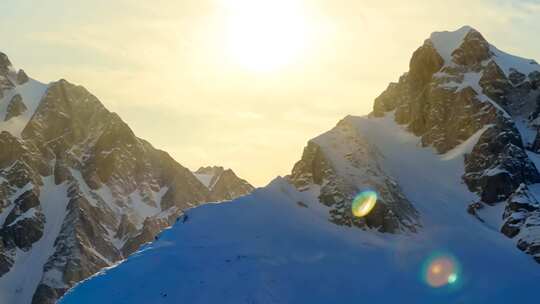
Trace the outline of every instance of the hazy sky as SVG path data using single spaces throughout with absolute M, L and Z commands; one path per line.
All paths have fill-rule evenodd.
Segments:
M 540 1 L 455 0 L 451 1 L 275 0 L 188 0 L 182 1 L 84 0 L 1 0 L 0 6 L 1 51 L 6 52 L 16 66 L 24 69 L 34 78 L 46 82 L 65 78 L 90 90 L 112 111 L 117 112 L 134 130 L 136 134 L 168 152 L 182 164 L 192 169 L 205 165 L 217 164 L 232 168 L 255 185 L 264 185 L 276 176 L 288 174 L 309 139 L 332 127 L 347 114 L 362 115 L 370 112 L 374 98 L 388 85 L 407 70 L 411 54 L 434 30 L 453 30 L 467 23 L 481 31 L 488 40 L 503 50 L 526 57 L 540 59 Z

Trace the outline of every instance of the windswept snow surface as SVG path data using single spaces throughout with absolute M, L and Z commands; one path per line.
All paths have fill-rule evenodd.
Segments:
M 516 249 L 514 244 L 497 231 L 481 223 L 466 212 L 466 206 L 477 198 L 460 182 L 463 171 L 463 155 L 473 143 L 468 141 L 450 154 L 438 155 L 430 148 L 420 148 L 419 139 L 405 131 L 389 115 L 383 118 L 348 117 L 384 157 L 383 170 L 396 178 L 406 195 L 420 213 L 423 227 L 417 235 L 391 235 L 334 225 L 328 221 L 327 211 L 312 192 L 299 192 L 280 177 L 268 186 L 229 203 L 201 206 L 191 210 L 171 229 L 163 233 L 158 241 L 149 245 L 123 263 L 79 285 L 62 300 L 61 304 L 135 303 L 349 303 L 353 301 L 371 303 L 532 303 L 538 300 L 539 266 L 528 256 Z M 433 289 L 423 281 L 422 266 L 437 251 L 453 256 L 462 268 L 456 284 Z

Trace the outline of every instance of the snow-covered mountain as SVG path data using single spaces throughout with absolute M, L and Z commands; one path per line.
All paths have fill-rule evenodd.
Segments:
M 229 200 L 248 194 L 254 190 L 253 186 L 243 179 L 239 178 L 232 169 L 225 169 L 219 166 L 203 167 L 192 173 L 210 190 L 211 197 L 216 201 L 220 201 Z
M 373 112 L 367 117 L 347 116 L 332 130 L 310 141 L 289 177 L 276 179 L 267 187 L 255 190 L 252 194 L 224 204 L 202 206 L 189 210 L 176 225 L 127 261 L 82 283 L 62 299 L 61 304 L 118 303 L 343 303 L 354 301 L 381 303 L 531 303 L 538 302 L 537 284 L 540 279 L 540 194 L 540 141 L 539 126 L 540 104 L 540 65 L 533 61 L 506 54 L 487 42 L 479 32 L 468 26 L 455 31 L 434 33 L 413 55 L 409 71 L 376 99 Z M 377 193 L 378 199 L 374 209 L 365 217 L 354 217 L 354 205 L 359 193 Z
M 137 137 L 118 115 L 110 112 L 86 89 L 63 80 L 47 84 L 30 79 L 22 70 L 16 71 L 5 54 L 0 55 L 0 303 L 33 304 L 53 303 L 70 287 L 105 267 L 109 267 L 139 249 L 141 245 L 154 239 L 157 234 L 170 225 L 188 208 L 207 202 L 235 198 L 235 192 L 228 192 L 225 197 L 211 191 L 188 170 L 179 164 L 166 153 L 156 149 L 147 142 Z

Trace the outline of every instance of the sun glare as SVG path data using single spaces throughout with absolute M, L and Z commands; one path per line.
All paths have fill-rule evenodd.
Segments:
M 233 62 L 247 69 L 258 72 L 266 72 L 280 69 L 299 60 L 309 47 L 310 29 L 301 0 L 222 0 L 228 13 L 227 20 L 226 37 L 227 53 Z

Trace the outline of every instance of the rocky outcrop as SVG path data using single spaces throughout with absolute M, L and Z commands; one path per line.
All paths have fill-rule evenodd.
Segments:
M 524 183 L 512 195 L 507 201 L 503 217 L 504 223 L 501 229 L 502 233 L 509 237 L 517 240 L 517 247 L 527 253 L 531 255 L 540 263 L 540 204 L 535 196 Z
M 418 213 L 407 199 L 396 182 L 383 171 L 379 163 L 379 155 L 377 151 L 358 131 L 350 119 L 346 118 L 339 123 L 334 129 L 310 141 L 304 151 L 301 160 L 296 163 L 288 180 L 301 191 L 317 191 L 320 202 L 330 207 L 329 214 L 329 220 L 339 225 L 354 226 L 364 229 L 373 229 L 387 233 L 401 233 L 414 232 L 421 226 Z M 367 216 L 361 218 L 353 216 L 352 209 L 352 203 L 356 195 L 367 190 L 374 190 L 379 194 L 378 202 L 375 207 Z
M 17 72 L 16 80 L 18 85 L 22 85 L 28 82 L 29 81 L 29 77 L 27 75 L 24 70 L 23 71 L 22 69 Z
M 502 232 L 509 237 L 526 234 L 530 238 L 517 240 L 518 247 L 536 257 L 536 248 L 540 235 L 536 231 L 539 224 L 535 219 L 538 215 L 533 211 L 523 212 L 522 205 L 515 203 L 517 197 L 536 206 L 534 195 L 526 191 L 528 185 L 540 183 L 540 174 L 528 153 L 538 153 L 540 140 L 527 138 L 527 134 L 537 132 L 539 125 L 537 121 L 540 97 L 538 82 L 540 78 L 540 67 L 536 62 L 515 57 L 502 52 L 489 44 L 480 33 L 473 29 L 464 28 L 455 32 L 441 35 L 453 35 L 452 39 L 441 39 L 433 35 L 413 56 L 408 73 L 401 77 L 398 83 L 393 83 L 375 100 L 373 116 L 380 117 L 389 112 L 394 112 L 396 122 L 407 126 L 410 131 L 419 136 L 424 146 L 432 146 L 441 154 L 448 152 L 474 135 L 479 138 L 472 150 L 464 157 L 465 172 L 463 180 L 471 191 L 478 193 L 480 200 L 469 207 L 468 212 L 477 217 L 477 210 L 485 205 L 506 204 Z M 434 47 L 434 41 L 460 41 L 451 52 L 451 58 L 442 64 L 437 56 L 446 52 L 449 45 Z M 465 34 L 461 40 L 455 39 L 460 32 Z
M 10 61 L 7 56 L 3 53 L 0 52 L 0 98 L 4 98 L 4 93 L 5 91 L 13 88 L 14 86 L 13 82 L 10 79 L 9 75 L 11 71 L 12 67 L 12 65 Z
M 459 47 L 452 52 L 452 56 L 453 62 L 461 66 L 475 66 L 480 64 L 491 57 L 493 54 L 491 50 L 491 46 L 489 44 L 484 38 L 481 33 L 473 29 L 470 29 L 459 46 Z
M 5 75 L 9 72 L 9 70 L 12 65 L 12 64 L 7 55 L 1 52 L 0 53 L 0 74 Z
M 10 101 L 6 111 L 6 114 L 4 120 L 7 121 L 11 119 L 12 118 L 19 116 L 27 110 L 27 108 L 23 101 L 22 96 L 18 94 L 14 96 L 13 96 Z

